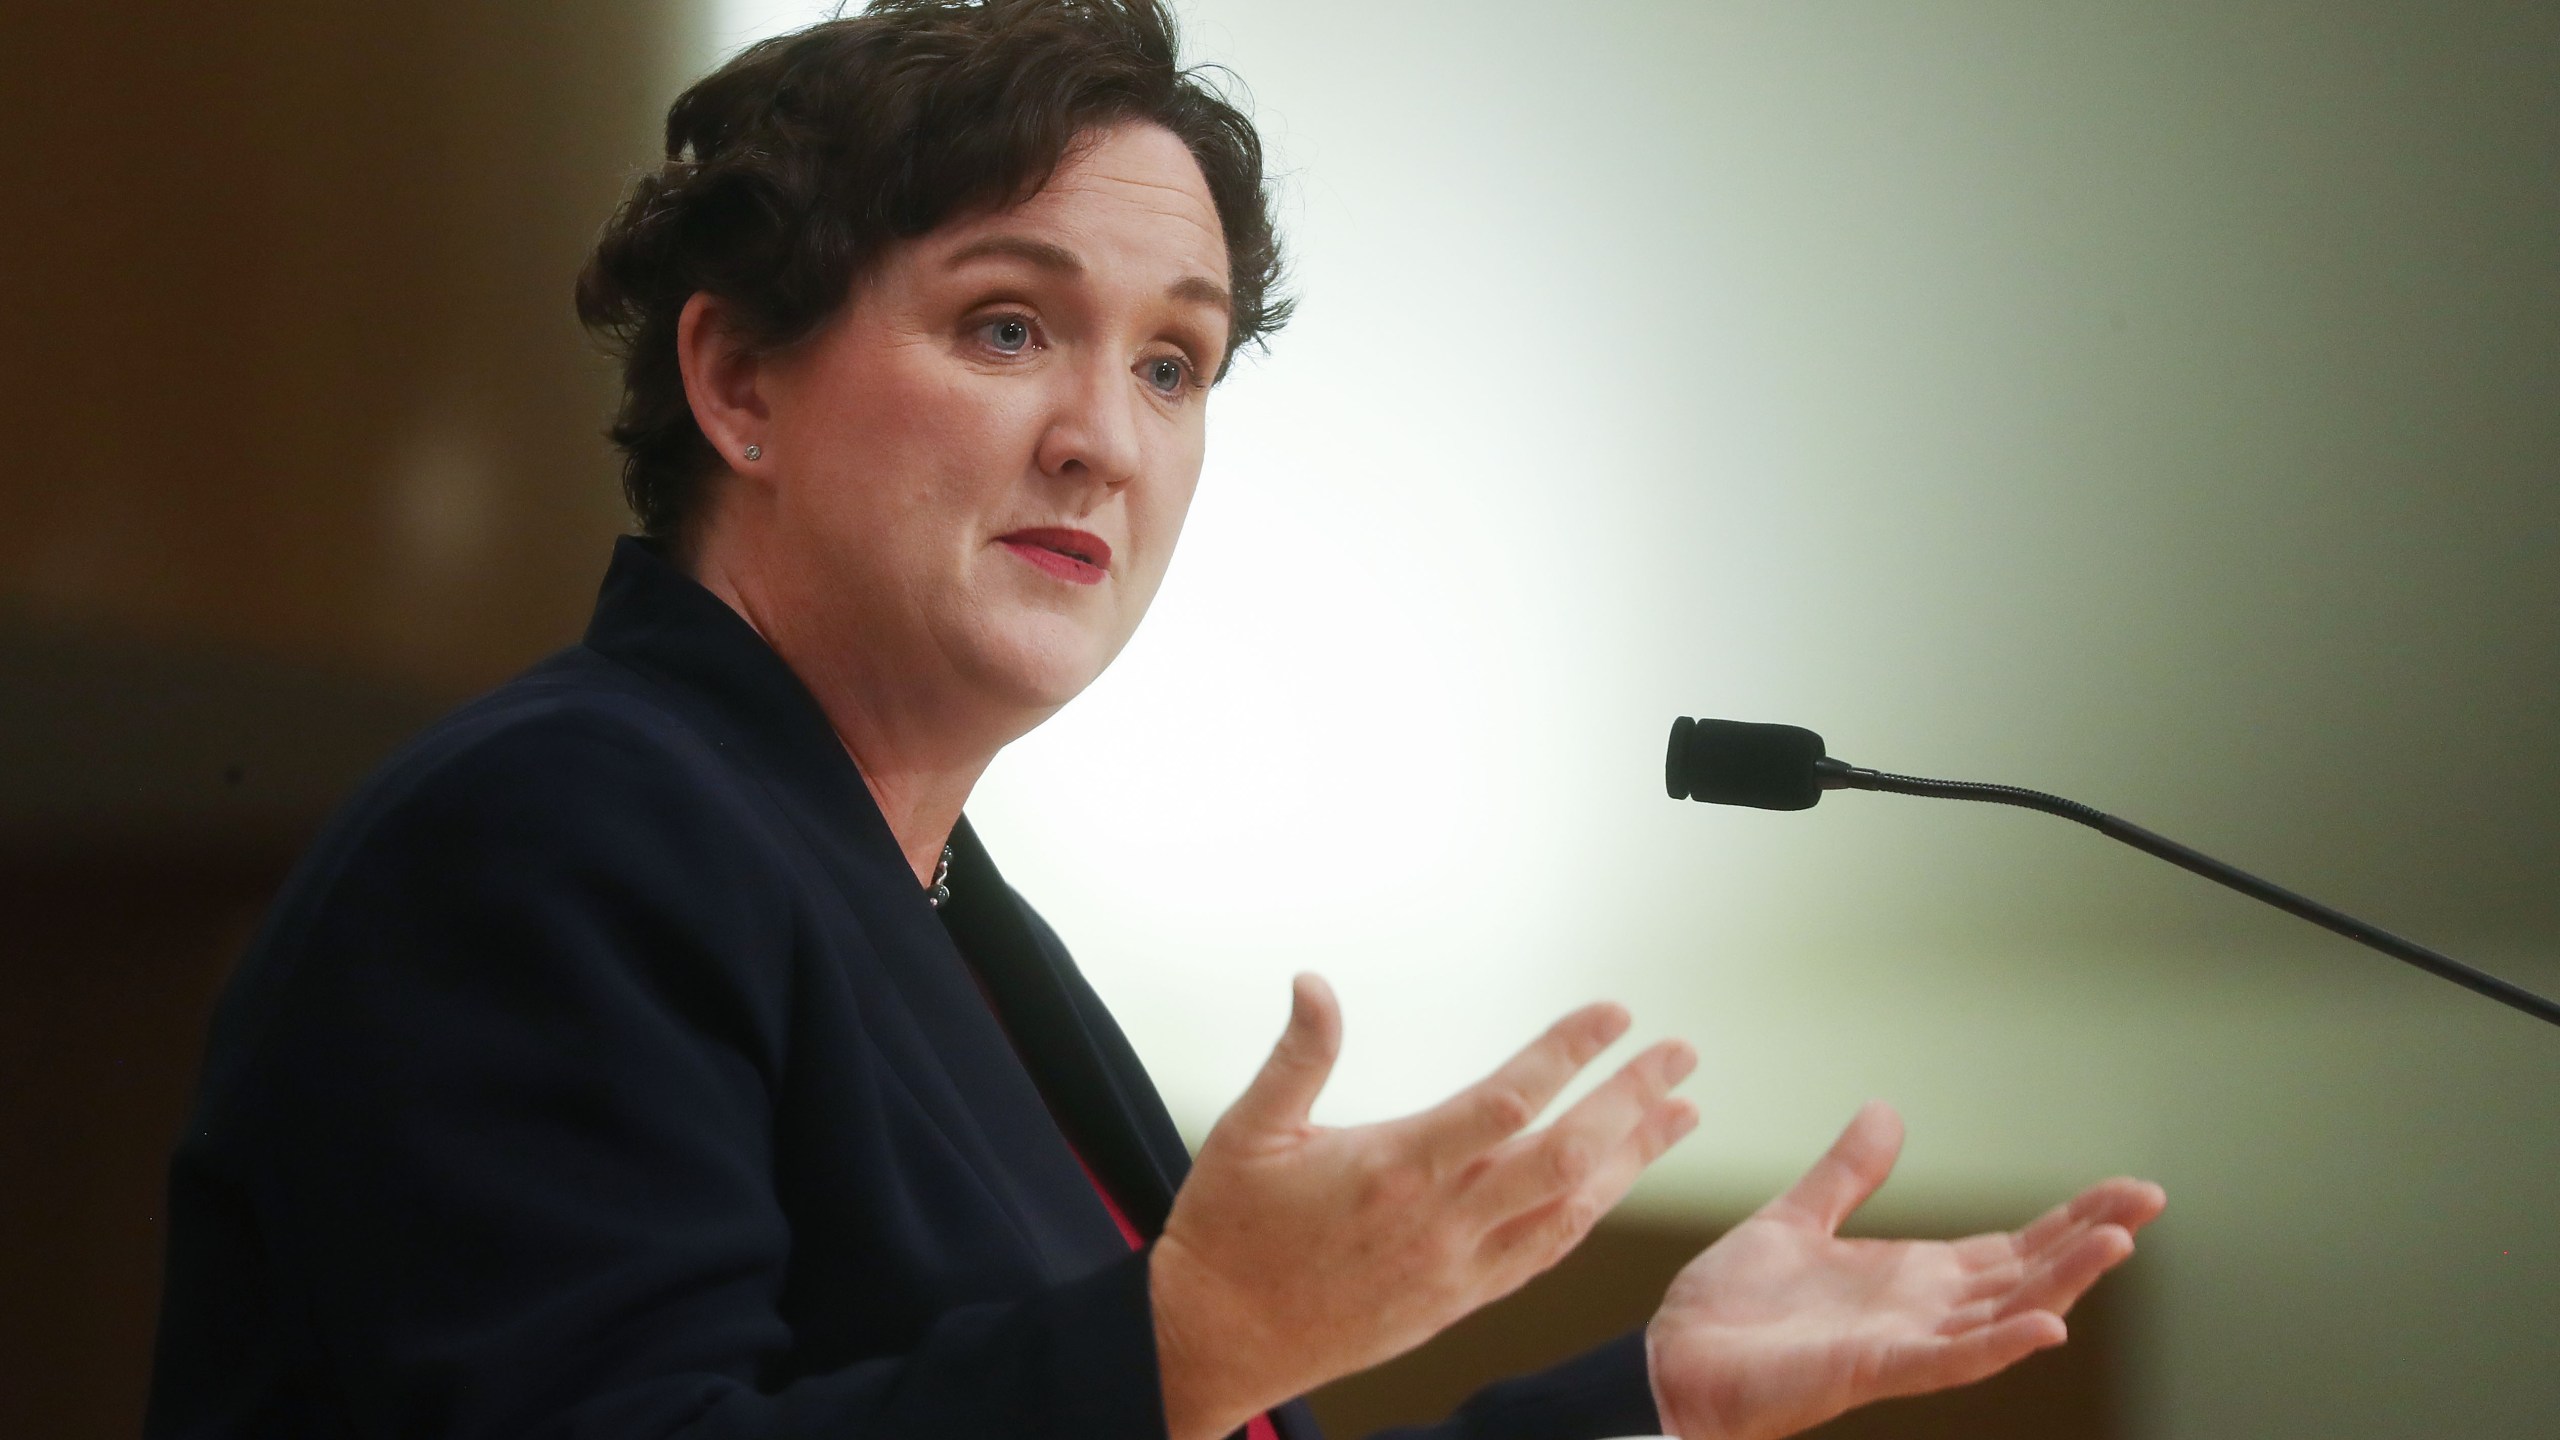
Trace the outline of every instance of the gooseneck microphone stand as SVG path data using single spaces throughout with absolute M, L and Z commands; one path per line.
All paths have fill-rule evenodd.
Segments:
M 1666 776 L 1673 797 L 1774 809 L 1807 809 L 1826 791 L 1849 789 L 2013 806 L 2067 819 L 2548 1023 L 2560 1026 L 2560 1003 L 2230 865 L 2141 826 L 2064 797 L 2021 787 L 1900 775 L 1856 766 L 1827 756 L 1820 736 L 1799 727 L 1682 718 L 1674 724 Z

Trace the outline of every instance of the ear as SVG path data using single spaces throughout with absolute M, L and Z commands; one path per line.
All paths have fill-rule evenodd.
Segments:
M 770 409 L 764 389 L 770 378 L 765 360 L 741 334 L 730 306 L 705 291 L 690 296 L 679 316 L 676 340 L 677 355 L 688 402 L 696 422 L 711 446 L 733 473 L 752 473 L 755 465 L 745 458 L 749 447 L 770 447 Z

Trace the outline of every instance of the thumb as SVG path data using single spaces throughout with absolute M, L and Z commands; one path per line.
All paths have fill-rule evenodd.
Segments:
M 1261 1070 L 1229 1111 L 1226 1119 L 1259 1134 L 1291 1130 L 1305 1125 L 1314 1102 L 1329 1077 L 1340 1050 L 1342 1024 L 1339 1003 L 1327 982 L 1310 971 L 1294 977 L 1292 1008 L 1288 1023 Z
M 1903 1137 L 1902 1121 L 1890 1105 L 1872 1100 L 1859 1111 L 1825 1155 L 1799 1181 L 1771 1205 L 1817 1224 L 1826 1234 L 1834 1230 L 1885 1182 L 1897 1159 Z

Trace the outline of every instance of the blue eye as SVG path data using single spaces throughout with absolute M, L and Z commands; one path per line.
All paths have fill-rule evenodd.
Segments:
M 1030 348 L 1033 338 L 1032 328 L 1027 320 L 1018 316 L 1004 316 L 980 325 L 980 332 L 990 346 L 1001 353 L 1009 355 L 1018 354 Z
M 1144 373 L 1149 383 L 1161 393 L 1168 395 L 1179 393 L 1188 380 L 1188 368 L 1181 360 L 1169 356 L 1155 358 L 1144 366 Z

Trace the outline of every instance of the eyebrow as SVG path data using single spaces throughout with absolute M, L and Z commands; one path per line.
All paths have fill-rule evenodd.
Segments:
M 1081 260 L 1069 250 L 1054 244 L 1025 237 L 999 234 L 975 241 L 955 252 L 946 264 L 953 269 L 974 260 L 991 257 L 1004 257 L 1022 260 L 1039 268 L 1070 274 L 1080 274 L 1084 268 Z
M 1080 275 L 1086 267 L 1074 253 L 1056 244 L 1023 236 L 999 234 L 979 239 L 955 251 L 946 264 L 955 269 L 974 260 L 989 258 L 1009 258 L 1023 261 L 1041 269 L 1068 275 Z M 1166 292 L 1172 298 L 1217 309 L 1224 314 L 1232 314 L 1232 298 L 1228 288 L 1201 276 L 1188 276 L 1171 283 Z
M 1214 308 L 1224 314 L 1232 314 L 1232 296 L 1227 288 L 1203 277 L 1191 276 L 1177 281 L 1168 287 L 1168 294 L 1174 298 Z

